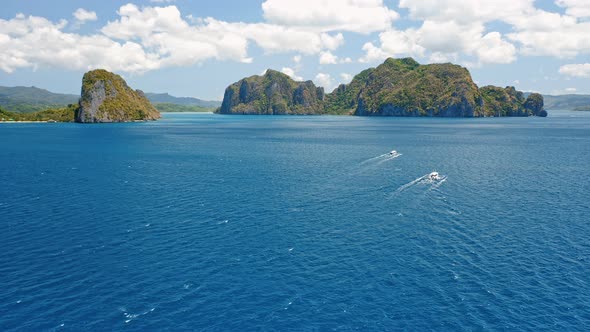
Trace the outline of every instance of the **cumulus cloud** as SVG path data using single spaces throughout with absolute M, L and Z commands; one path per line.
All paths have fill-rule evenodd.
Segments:
M 300 0 L 296 1 L 288 0 L 266 0 L 262 5 L 264 18 L 272 23 L 286 26 L 318 29 L 322 31 L 347 31 L 365 33 L 385 30 L 391 26 L 393 21 L 399 17 L 398 13 L 390 9 L 380 0 Z
M 86 35 L 65 32 L 67 21 L 55 23 L 41 17 L 18 15 L 13 19 L 7 20 L 0 19 L 0 50 L 1 69 L 8 72 L 24 67 L 50 66 L 74 69 L 83 69 L 101 67 L 113 70 L 138 73 L 160 68 L 174 66 L 186 66 L 212 59 L 236 61 L 250 63 L 253 59 L 248 56 L 248 46 L 253 43 L 259 46 L 267 53 L 295 52 L 308 55 L 317 54 L 325 50 L 335 50 L 343 44 L 344 38 L 341 33 L 332 33 L 266 23 L 227 22 L 209 18 L 186 21 L 176 6 L 156 7 L 139 7 L 133 4 L 128 4 L 120 7 L 117 13 L 119 17 L 103 26 L 98 34 Z M 96 19 L 96 13 L 79 8 L 74 14 L 78 22 L 82 22 Z
M 558 6 L 566 8 L 566 14 L 576 17 L 590 17 L 590 3 L 586 0 L 557 0 L 556 3 Z
M 538 56 L 573 57 L 582 54 L 590 54 L 590 22 L 579 18 L 588 16 L 590 8 L 587 0 L 557 0 L 557 4 L 566 8 L 566 15 L 539 9 L 534 6 L 534 0 L 498 0 L 494 1 L 476 0 L 466 2 L 462 0 L 420 1 L 414 0 L 400 0 L 399 7 L 408 10 L 410 18 L 421 21 L 421 26 L 402 30 L 390 29 L 379 34 L 379 43 L 366 43 L 363 48 L 365 54 L 359 61 L 366 62 L 381 60 L 388 56 L 408 56 L 427 57 L 436 62 L 450 60 L 479 65 L 490 63 L 506 64 L 514 62 L 519 54 Z M 503 22 L 511 28 L 506 34 L 486 29 L 490 22 Z
M 291 77 L 293 80 L 298 81 L 303 81 L 303 77 L 297 75 L 294 69 L 289 67 L 283 67 L 281 70 L 281 72 Z
M 329 74 L 325 73 L 318 73 L 315 78 L 314 80 L 317 85 L 323 87 L 327 91 L 332 91 L 334 87 L 334 82 L 332 78 Z
M 78 22 L 82 23 L 88 21 L 96 21 L 97 19 L 97 14 L 93 11 L 88 11 L 82 8 L 78 8 L 73 14 L 73 15 Z
M 338 57 L 334 55 L 330 52 L 329 51 L 325 51 L 320 53 L 319 62 L 321 64 L 337 64 L 338 62 Z
M 44 66 L 64 68 L 81 69 L 103 68 L 130 72 L 134 72 L 155 69 L 159 67 L 158 54 L 146 52 L 140 44 L 131 41 L 123 42 L 116 42 L 105 36 L 101 35 L 82 36 L 77 34 L 62 32 L 68 23 L 64 20 L 54 23 L 44 18 L 18 14 L 13 20 L 0 20 L 0 69 L 9 73 L 19 68 Z
M 353 77 L 354 76 L 348 73 L 342 73 L 340 74 L 341 82 L 342 83 L 348 84 L 352 79 Z
M 570 64 L 564 65 L 559 68 L 559 73 L 569 76 L 576 77 L 590 77 L 590 63 L 584 63 L 582 64 Z

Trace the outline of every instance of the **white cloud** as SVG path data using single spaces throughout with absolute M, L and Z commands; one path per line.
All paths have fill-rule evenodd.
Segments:
M 359 60 L 363 62 L 380 61 L 389 56 L 394 57 L 404 56 L 421 57 L 429 55 L 431 62 L 442 62 L 457 61 L 460 54 L 475 57 L 478 64 L 491 63 L 510 63 L 516 61 L 516 47 L 502 38 L 501 34 L 497 32 L 484 33 L 485 29 L 483 24 L 476 24 L 462 25 L 453 20 L 447 21 L 425 20 L 420 28 L 415 29 L 399 30 L 391 30 L 383 32 L 379 35 L 380 45 L 376 46 L 369 42 L 362 47 L 366 54 Z
M 303 77 L 297 75 L 294 69 L 287 67 L 283 67 L 281 70 L 281 72 L 291 77 L 293 80 L 298 81 L 303 81 Z
M 335 50 L 339 47 L 344 43 L 344 38 L 341 32 L 333 36 L 330 35 L 326 33 L 322 33 L 320 36 L 321 41 L 323 47 L 329 50 Z
M 381 61 L 388 57 L 408 56 L 423 57 L 426 49 L 418 43 L 418 32 L 414 29 L 408 29 L 404 31 L 396 30 L 391 30 L 383 32 L 379 35 L 380 42 L 380 46 L 376 46 L 370 42 L 365 44 L 362 49 L 365 51 L 365 55 L 358 61 L 363 62 Z
M 149 0 L 150 2 L 155 3 L 171 3 L 177 1 L 175 0 Z
M 566 88 L 565 91 L 569 93 L 574 93 L 578 90 L 576 88 L 570 87 L 571 88 Z
M 555 0 L 556 4 L 561 7 L 566 7 L 566 14 L 576 17 L 590 17 L 590 2 L 587 0 Z
M 103 67 L 107 69 L 129 72 L 142 72 L 172 66 L 188 66 L 211 59 L 237 61 L 249 63 L 254 60 L 248 56 L 248 48 L 251 43 L 255 43 L 267 53 L 295 52 L 308 55 L 317 54 L 324 50 L 334 50 L 344 43 L 344 36 L 340 33 L 331 33 L 265 23 L 224 22 L 213 18 L 196 19 L 192 20 L 184 18 L 176 6 L 158 7 L 139 7 L 133 4 L 127 4 L 118 9 L 119 18 L 104 25 L 98 34 L 84 35 L 64 32 L 67 21 L 55 23 L 41 17 L 26 17 L 21 14 L 10 20 L 0 19 L 0 57 L 2 70 L 10 72 L 23 67 L 49 66 L 76 69 Z M 80 9 L 74 14 L 78 19 L 87 21 L 95 18 L 95 13 Z
M 319 62 L 321 64 L 337 64 L 338 62 L 338 57 L 334 55 L 330 52 L 329 51 L 325 51 L 320 53 Z
M 158 54 L 146 52 L 140 44 L 131 41 L 118 43 L 102 35 L 83 36 L 76 34 L 62 32 L 68 22 L 62 20 L 56 24 L 44 18 L 31 16 L 17 15 L 13 20 L 0 20 L 0 63 L 0 69 L 9 73 L 19 68 L 35 68 L 42 66 L 77 69 L 86 69 L 101 68 L 131 72 L 139 72 L 159 68 Z
M 334 64 L 351 63 L 352 59 L 350 57 L 340 58 L 329 51 L 321 51 L 319 57 L 319 63 L 322 64 Z
M 302 56 L 300 55 L 294 55 L 296 56 L 292 56 L 294 57 L 292 58 L 295 63 L 299 64 L 301 62 L 302 58 Z
M 427 1 L 417 0 L 400 0 L 398 7 L 408 9 L 412 18 L 423 20 L 434 20 L 442 22 L 447 21 L 454 21 L 461 25 L 468 25 L 474 22 L 487 22 L 497 20 L 505 20 L 514 17 L 519 17 L 522 13 L 534 8 L 533 4 L 534 0 L 496 0 L 492 1 L 486 0 L 472 0 L 468 1 L 462 0 L 439 0 L 435 1 L 431 0 Z
M 341 83 L 349 84 L 348 83 L 352 81 L 353 75 L 346 73 L 340 73 Z
M 564 65 L 559 68 L 559 73 L 569 76 L 576 77 L 590 77 L 590 63 L 584 63 L 582 64 L 570 64 Z
M 402 30 L 390 29 L 379 34 L 379 43 L 366 43 L 363 48 L 366 54 L 359 61 L 366 62 L 381 60 L 388 56 L 403 56 L 428 57 L 434 61 L 443 61 L 448 59 L 478 66 L 488 63 L 497 63 L 504 64 L 514 62 L 519 54 L 527 56 L 551 56 L 560 58 L 573 57 L 590 53 L 590 22 L 586 18 L 590 16 L 590 2 L 586 0 L 557 0 L 556 3 L 566 9 L 566 15 L 535 8 L 535 0 L 499 0 L 493 1 L 481 0 L 464 1 L 460 0 L 421 1 L 413 0 L 400 0 L 399 7 L 408 10 L 411 18 L 422 21 L 421 27 Z M 505 34 L 487 29 L 492 22 L 502 22 L 509 26 L 509 31 Z
M 296 1 L 288 0 L 266 0 L 262 5 L 264 17 L 271 23 L 287 26 L 317 29 L 324 31 L 349 31 L 363 33 L 367 33 L 384 30 L 390 27 L 393 21 L 399 17 L 397 13 L 386 6 L 382 0 L 300 0 Z
M 315 83 L 320 86 L 325 87 L 323 88 L 327 91 L 332 91 L 334 87 L 334 82 L 330 75 L 326 73 L 318 73 L 315 78 Z
M 95 21 L 97 20 L 97 16 L 95 12 L 93 11 L 88 11 L 82 8 L 78 8 L 73 14 L 73 15 L 78 22 L 83 23 L 87 21 Z

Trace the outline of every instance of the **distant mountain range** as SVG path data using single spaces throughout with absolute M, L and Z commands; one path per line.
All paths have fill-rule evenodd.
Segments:
M 22 113 L 36 112 L 50 108 L 56 108 L 63 107 L 70 104 L 77 104 L 80 97 L 78 95 L 53 93 L 47 90 L 35 87 L 4 87 L 0 86 L 0 107 L 8 111 Z M 175 97 L 165 93 L 145 93 L 146 97 L 161 111 L 197 111 L 210 110 L 221 105 L 221 101 L 207 101 L 196 98 L 186 97 Z M 178 105 L 183 106 L 175 109 L 174 105 Z
M 153 103 L 163 103 L 180 105 L 191 106 L 197 106 L 211 108 L 221 107 L 221 101 L 208 101 L 190 97 L 178 97 L 172 96 L 167 93 L 145 93 L 146 97 Z
M 63 107 L 69 104 L 74 104 L 78 102 L 79 96 L 77 95 L 53 93 L 47 90 L 34 87 L 4 87 L 0 86 L 0 106 L 8 111 L 22 113 L 36 112 L 50 108 L 56 108 Z
M 570 95 L 544 95 L 545 108 L 551 110 L 590 110 L 590 95 L 568 94 Z

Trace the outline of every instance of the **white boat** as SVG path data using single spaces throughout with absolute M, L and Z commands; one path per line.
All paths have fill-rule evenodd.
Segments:
M 396 155 L 399 153 L 395 150 L 393 150 L 389 152 L 389 155 Z
M 440 180 L 441 178 L 438 172 L 434 171 L 436 172 L 431 172 L 428 176 L 429 179 L 433 181 Z

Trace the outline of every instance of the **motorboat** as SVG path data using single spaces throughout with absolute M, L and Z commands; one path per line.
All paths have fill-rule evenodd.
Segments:
M 393 150 L 389 152 L 389 155 L 396 155 L 399 153 L 395 150 Z
M 429 179 L 433 181 L 440 180 L 441 178 L 438 172 L 434 171 L 435 172 L 431 172 L 428 176 L 428 180 Z

